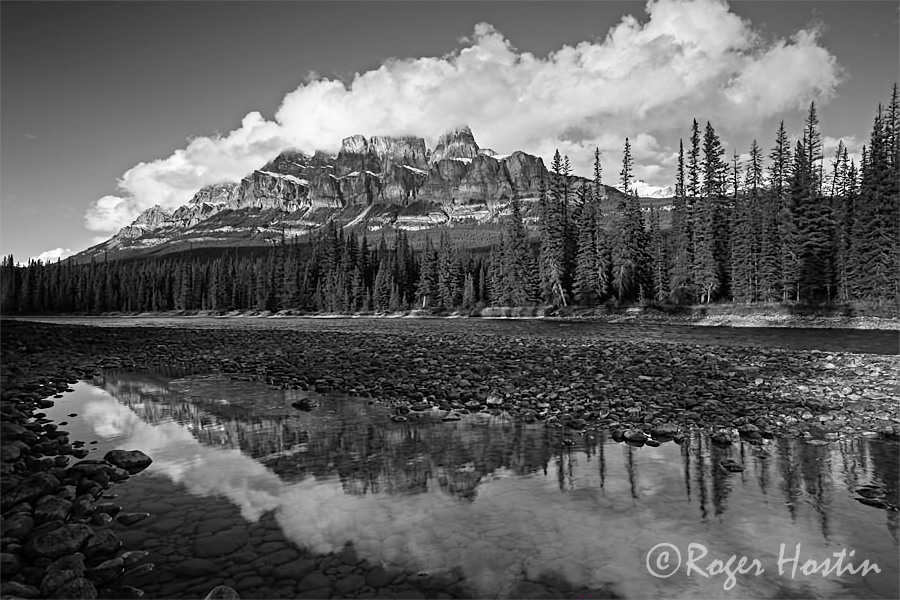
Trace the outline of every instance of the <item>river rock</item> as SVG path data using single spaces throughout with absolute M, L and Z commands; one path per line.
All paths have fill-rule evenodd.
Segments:
M 50 572 L 58 570 L 72 570 L 77 572 L 80 574 L 85 570 L 84 555 L 79 552 L 64 556 L 51 563 L 47 568 L 47 572 Z
M 745 467 L 740 463 L 732 459 L 725 459 L 718 464 L 727 471 L 732 472 L 741 472 L 745 470 Z
M 106 556 L 114 553 L 121 548 L 122 542 L 112 530 L 108 529 L 103 529 L 98 531 L 91 537 L 86 546 L 84 551 L 85 557 L 90 558 Z
M 133 566 L 148 556 L 150 552 L 138 550 L 124 552 L 121 556 L 124 562 L 124 566 L 127 568 Z
M 366 579 L 361 575 L 357 573 L 352 573 L 347 576 L 340 579 L 334 584 L 334 592 L 340 596 L 346 596 L 366 585 Z
M 18 513 L 12 515 L 5 519 L 2 536 L 7 537 L 12 537 L 21 540 L 26 539 L 35 527 L 34 519 L 30 515 L 23 513 Z
M 115 520 L 121 523 L 126 526 L 130 526 L 135 524 L 149 517 L 150 517 L 150 513 L 144 512 L 142 513 L 130 513 L 120 514 Z
M 151 458 L 139 450 L 125 451 L 127 450 L 110 450 L 103 458 L 113 465 L 121 468 L 131 474 L 135 474 L 147 468 L 152 462 Z
M 38 501 L 33 514 L 38 523 L 53 520 L 61 520 L 65 521 L 68 517 L 72 508 L 72 503 L 62 498 L 55 496 L 45 496 Z
M 224 585 L 220 585 L 213 588 L 204 598 L 204 600 L 233 600 L 240 599 L 239 594 L 231 587 Z
M 636 443 L 642 443 L 646 442 L 650 437 L 640 429 L 629 429 L 624 431 L 623 436 L 624 440 L 629 442 Z
M 74 570 L 64 569 L 60 569 L 47 572 L 41 581 L 40 586 L 41 593 L 44 597 L 48 597 L 69 582 L 81 576 L 83 574 Z
M 4 511 L 9 508 L 21 502 L 35 500 L 40 497 L 53 493 L 59 488 L 60 484 L 59 480 L 51 474 L 40 472 L 32 475 L 23 480 L 13 489 L 0 498 L 0 503 Z
M 91 579 L 96 585 L 104 585 L 113 581 L 123 573 L 124 569 L 124 560 L 120 557 L 109 559 L 90 569 L 86 573 L 87 577 Z
M 366 584 L 375 589 L 381 588 L 387 586 L 394 580 L 395 576 L 391 574 L 380 565 L 378 565 L 369 570 L 366 576 Z
M 17 460 L 20 456 L 21 452 L 18 446 L 11 444 L 5 444 L 0 447 L 0 461 L 6 463 L 10 463 Z
M 186 577 L 201 577 L 205 575 L 211 575 L 219 569 L 214 562 L 205 558 L 197 558 L 195 557 L 180 561 L 175 566 L 175 572 Z
M 711 441 L 716 444 L 726 446 L 731 444 L 738 439 L 738 435 L 737 430 L 731 429 L 720 429 L 711 434 L 710 437 Z
M 198 557 L 205 558 L 222 556 L 230 554 L 245 545 L 249 540 L 249 535 L 245 530 L 237 529 L 229 530 L 206 536 L 202 536 L 195 539 L 194 544 L 194 550 L 193 554 Z
M 53 530 L 36 535 L 30 539 L 24 548 L 27 555 L 39 558 L 48 558 L 55 559 L 67 554 L 78 552 L 86 542 L 94 535 L 90 527 L 84 524 L 68 524 Z
M 70 581 L 56 591 L 53 597 L 57 598 L 70 600 L 83 599 L 94 599 L 98 597 L 96 588 L 92 582 L 83 577 L 79 577 Z
M 652 427 L 651 432 L 653 437 L 662 440 L 672 439 L 679 432 L 679 426 L 675 423 L 661 423 L 663 424 L 656 425 Z
M 10 552 L 2 552 L 0 555 L 0 571 L 4 578 L 9 578 L 18 573 L 22 566 L 22 562 L 18 555 Z
M 272 577 L 274 580 L 287 579 L 297 581 L 301 580 L 316 569 L 316 562 L 310 559 L 306 560 L 298 559 L 283 564 L 274 568 L 272 572 Z
M 749 423 L 741 425 L 738 429 L 738 432 L 741 437 L 751 440 L 755 440 L 760 439 L 762 435 L 759 428 L 755 425 Z
M 16 581 L 4 581 L 0 586 L 0 595 L 7 598 L 22 598 L 26 599 L 39 598 L 41 597 L 41 593 L 39 589 L 33 586 L 24 584 Z

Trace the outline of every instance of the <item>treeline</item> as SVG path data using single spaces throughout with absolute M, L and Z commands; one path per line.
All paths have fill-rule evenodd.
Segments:
M 765 165 L 763 150 L 754 139 L 745 165 L 734 151 L 729 161 L 712 124 L 693 122 L 687 145 L 680 145 L 671 229 L 661 231 L 658 209 L 645 216 L 632 186 L 634 164 L 627 138 L 618 184 L 626 195 L 611 203 L 603 186 L 600 152 L 595 150 L 593 179 L 574 178 L 567 158 L 556 152 L 536 206 L 538 231 L 526 230 L 521 202 L 513 199 L 502 226 L 501 241 L 487 253 L 474 253 L 455 245 L 446 231 L 415 253 L 405 233 L 399 230 L 389 246 L 383 238 L 373 247 L 364 233 L 346 232 L 331 222 L 302 243 L 286 241 L 257 256 L 229 250 L 214 256 L 181 256 L 146 260 L 16 265 L 12 256 L 4 258 L 0 272 L 0 307 L 4 313 L 202 310 L 301 310 L 345 313 L 430 308 L 448 309 L 539 304 L 593 306 L 604 303 L 684 304 L 719 301 L 824 304 L 855 302 L 900 305 L 900 104 L 896 83 L 887 109 L 878 108 L 870 139 L 857 165 L 842 142 L 826 161 L 815 106 L 811 103 L 802 134 L 792 146 L 782 122 Z

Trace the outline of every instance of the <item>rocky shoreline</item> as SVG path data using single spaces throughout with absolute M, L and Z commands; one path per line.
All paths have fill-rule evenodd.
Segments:
M 694 429 L 707 429 L 718 444 L 780 436 L 825 440 L 861 435 L 895 438 L 900 434 L 900 408 L 897 401 L 898 357 L 729 346 L 716 347 L 628 340 L 613 341 L 582 335 L 575 338 L 486 333 L 462 325 L 457 330 L 415 323 L 398 328 L 382 320 L 361 320 L 358 326 L 332 330 L 217 329 L 163 328 L 96 327 L 12 321 L 2 323 L 2 372 L 3 596 L 23 597 L 127 597 L 139 591 L 115 587 L 117 578 L 130 569 L 149 569 L 140 552 L 122 552 L 121 543 L 107 527 L 114 518 L 139 519 L 140 515 L 121 515 L 108 487 L 140 468 L 115 456 L 73 467 L 68 456 L 83 460 L 87 451 L 39 412 L 72 383 L 106 368 L 150 369 L 166 366 L 196 372 L 217 372 L 264 382 L 277 388 L 349 394 L 389 405 L 396 420 L 411 411 L 444 411 L 446 419 L 465 411 L 506 411 L 527 422 L 543 422 L 573 439 L 590 429 L 609 429 L 615 439 L 638 445 L 676 440 Z
M 122 542 L 108 526 L 115 521 L 125 526 L 134 525 L 150 515 L 143 513 L 124 513 L 121 506 L 111 501 L 118 496 L 109 488 L 146 468 L 153 461 L 140 451 L 112 450 L 101 460 L 83 460 L 89 455 L 82 442 L 69 440 L 68 433 L 58 427 L 67 423 L 51 424 L 40 410 L 51 407 L 54 401 L 48 397 L 61 398 L 79 378 L 77 373 L 60 373 L 50 380 L 12 381 L 5 376 L 10 364 L 4 356 L 3 392 L 0 404 L 2 443 L 0 447 L 0 470 L 2 481 L 0 529 L 2 533 L 0 559 L 2 574 L 0 592 L 4 597 L 27 598 L 129 598 L 143 596 L 140 590 L 120 584 L 123 577 L 150 570 L 154 567 L 144 560 L 148 553 L 141 551 L 122 552 Z M 79 461 L 71 465 L 69 456 Z

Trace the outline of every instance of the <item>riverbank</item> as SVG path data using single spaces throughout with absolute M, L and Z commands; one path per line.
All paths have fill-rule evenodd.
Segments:
M 719 327 L 814 328 L 900 331 L 900 314 L 890 308 L 845 306 L 825 307 L 802 307 L 778 304 L 712 304 L 714 305 L 622 307 L 608 306 L 594 308 L 538 306 L 514 307 L 485 307 L 452 311 L 440 309 L 415 309 L 392 312 L 322 313 L 292 310 L 272 311 L 261 310 L 223 311 L 202 310 L 147 312 L 110 312 L 97 314 L 43 315 L 47 318 L 100 318 L 123 317 L 159 318 L 182 317 L 219 318 L 368 318 L 487 318 L 552 319 L 609 323 L 663 324 Z M 21 317 L 40 319 L 42 315 L 28 315 Z M 8 318 L 21 318 L 14 315 Z
M 640 338 L 607 339 L 589 330 L 572 335 L 539 335 L 526 328 L 481 328 L 476 320 L 431 320 L 361 319 L 333 328 L 319 320 L 317 328 L 265 328 L 281 320 L 259 319 L 254 328 L 226 326 L 241 321 L 226 319 L 219 328 L 192 328 L 190 318 L 173 327 L 90 326 L 3 320 L 0 353 L 4 430 L 13 422 L 31 432 L 31 440 L 47 450 L 45 458 L 26 460 L 3 451 L 3 494 L 14 493 L 33 472 L 65 468 L 66 445 L 77 451 L 58 426 L 41 420 L 40 405 L 75 381 L 109 368 L 148 370 L 165 367 L 198 373 L 214 372 L 265 383 L 275 388 L 346 394 L 386 405 L 398 420 L 413 411 L 443 411 L 448 417 L 465 412 L 506 411 L 524 422 L 543 422 L 574 442 L 591 429 L 609 429 L 615 439 L 627 438 L 636 445 L 678 441 L 690 430 L 705 429 L 721 444 L 784 436 L 826 441 L 861 435 L 894 438 L 900 433 L 900 407 L 896 401 L 898 360 L 897 356 L 648 341 Z M 38 591 L 51 565 L 47 556 L 15 575 Z M 22 512 L 38 513 L 38 501 L 47 494 L 69 502 L 70 485 L 17 502 Z M 9 555 L 23 554 L 36 533 L 32 529 L 2 550 Z M 115 574 L 124 571 L 125 558 L 113 565 Z M 57 518 L 45 527 L 61 526 Z
M 481 328 L 460 323 L 457 327 L 370 319 L 344 320 L 339 328 L 320 327 L 280 329 L 255 320 L 253 328 L 192 328 L 190 318 L 167 328 L 64 325 L 4 320 L 2 344 L 4 390 L 19 382 L 90 374 L 105 367 L 136 368 L 171 367 L 249 377 L 281 388 L 343 393 L 374 399 L 399 408 L 425 403 L 440 410 L 505 409 L 527 420 L 541 420 L 578 430 L 588 426 L 650 427 L 670 422 L 686 427 L 736 427 L 755 422 L 762 432 L 784 435 L 854 434 L 890 430 L 900 421 L 900 408 L 896 407 L 897 357 L 735 346 L 697 346 L 689 343 L 667 344 L 640 338 L 610 339 L 608 332 L 581 331 L 550 336 L 523 329 Z

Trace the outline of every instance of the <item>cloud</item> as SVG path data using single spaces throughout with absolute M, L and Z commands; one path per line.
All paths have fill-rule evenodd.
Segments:
M 223 136 L 195 138 L 168 158 L 134 166 L 118 181 L 123 195 L 99 199 L 86 215 L 86 226 L 96 231 L 113 231 L 156 203 L 170 209 L 185 202 L 203 185 L 238 179 L 285 149 L 337 151 L 341 138 L 358 133 L 369 135 L 420 135 L 431 145 L 443 131 L 464 123 L 471 126 L 480 144 L 502 153 L 520 149 L 549 158 L 555 149 L 569 155 L 576 173 L 589 174 L 594 146 L 602 150 L 607 184 L 617 181 L 624 137 L 632 138 L 640 174 L 667 185 L 672 175 L 670 140 L 687 131 L 692 118 L 712 121 L 720 136 L 741 132 L 788 111 L 805 110 L 810 101 L 826 102 L 844 77 L 835 57 L 822 46 L 815 26 L 774 42 L 765 42 L 750 22 L 731 12 L 727 4 L 718 0 L 650 0 L 643 19 L 627 15 L 603 37 L 563 47 L 543 58 L 519 50 L 490 23 L 478 23 L 470 36 L 461 39 L 462 47 L 444 56 L 388 60 L 376 69 L 356 74 L 349 82 L 298 73 L 301 84 L 284 98 L 272 121 L 253 111 L 244 118 L 240 127 Z
M 31 133 L 27 133 L 27 132 L 23 134 L 23 138 L 24 137 L 30 140 L 37 140 L 38 138 L 39 137 Z
M 59 259 L 65 258 L 74 254 L 73 250 L 67 248 L 65 249 L 59 247 L 54 249 L 45 251 L 31 258 L 31 260 L 47 262 L 53 262 Z

